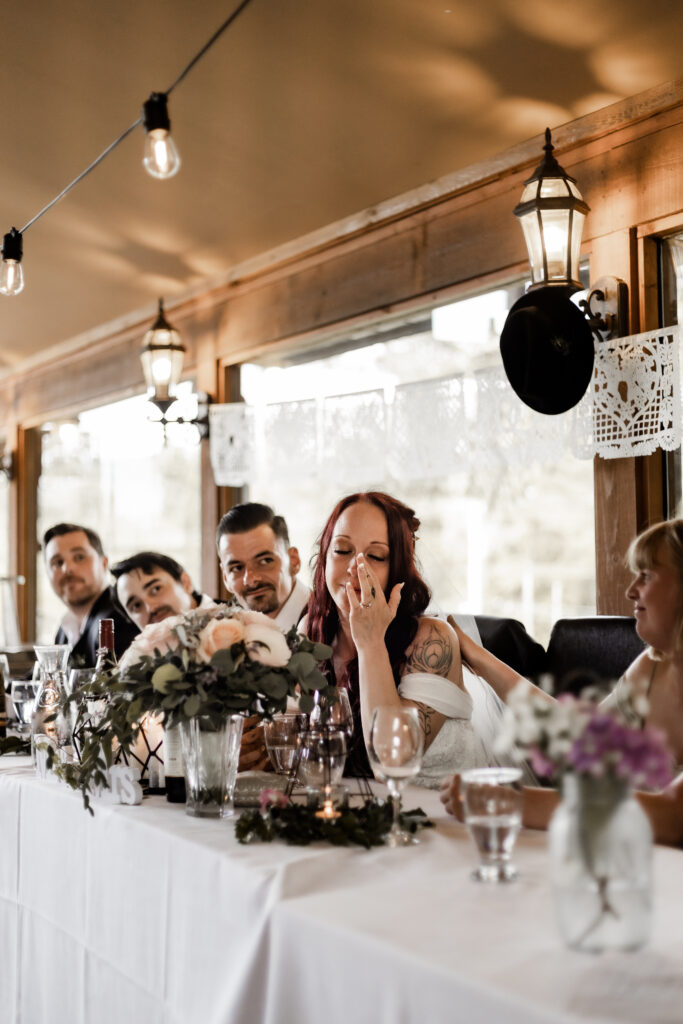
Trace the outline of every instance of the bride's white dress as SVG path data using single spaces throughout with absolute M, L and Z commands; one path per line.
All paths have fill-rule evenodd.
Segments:
M 492 689 L 464 665 L 462 669 L 466 692 L 446 678 L 428 673 L 408 673 L 402 677 L 398 690 L 402 698 L 424 704 L 445 716 L 446 720 L 426 752 L 420 772 L 412 782 L 428 788 L 437 788 L 446 776 L 471 768 L 502 764 L 503 760 L 494 754 L 493 743 L 499 727 L 503 705 Z

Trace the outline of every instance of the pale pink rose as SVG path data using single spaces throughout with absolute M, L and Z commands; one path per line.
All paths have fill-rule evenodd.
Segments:
M 263 627 L 272 629 L 278 632 L 281 632 L 280 628 L 272 618 L 263 613 L 250 610 L 240 610 L 239 615 L 240 619 L 245 626 L 250 625 L 262 625 Z
M 157 623 L 148 624 L 133 641 L 122 657 L 119 668 L 124 669 L 137 663 L 145 656 L 153 656 L 156 649 L 162 654 L 177 647 L 179 643 L 173 628 L 182 621 L 182 616 L 171 616 Z
M 220 650 L 229 649 L 232 645 L 241 641 L 244 635 L 244 629 L 241 623 L 235 618 L 224 619 L 220 618 L 215 618 L 210 620 L 199 635 L 200 642 L 197 651 L 198 659 L 208 663 L 216 652 Z
M 273 629 L 271 625 L 265 626 L 262 622 L 247 624 L 244 631 L 244 641 L 250 659 L 265 665 L 273 667 L 284 667 L 290 659 L 291 652 L 284 636 L 278 628 Z
M 273 788 L 266 788 L 261 793 L 259 797 L 259 802 L 262 814 L 271 807 L 285 807 L 290 804 L 290 800 L 285 793 L 280 790 Z

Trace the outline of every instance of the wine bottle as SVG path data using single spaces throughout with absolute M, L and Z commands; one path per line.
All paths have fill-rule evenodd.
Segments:
M 99 621 L 98 645 L 95 669 L 98 673 L 113 669 L 117 663 L 114 644 L 114 620 L 109 618 L 104 618 Z
M 186 801 L 186 792 L 180 731 L 179 726 L 165 729 L 163 745 L 166 797 L 169 802 L 182 803 Z

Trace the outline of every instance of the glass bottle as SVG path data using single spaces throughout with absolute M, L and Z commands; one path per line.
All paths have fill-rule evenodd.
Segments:
M 169 802 L 186 803 L 186 789 L 183 754 L 179 726 L 164 729 L 163 751 L 166 797 Z
M 97 657 L 95 669 L 97 673 L 108 671 L 116 667 L 117 663 L 114 642 L 114 620 L 109 618 L 104 618 L 99 621 L 98 642 Z
M 44 763 L 38 756 L 39 751 L 52 747 L 61 760 L 73 760 L 72 738 L 68 721 L 63 712 L 63 707 L 68 659 L 71 649 L 70 645 L 34 646 L 39 668 L 39 687 L 35 698 L 31 724 L 31 753 L 34 766 L 38 769 L 40 774 L 44 774 Z

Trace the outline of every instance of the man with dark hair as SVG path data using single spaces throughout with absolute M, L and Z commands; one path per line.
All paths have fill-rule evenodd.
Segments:
M 297 548 L 290 545 L 288 530 L 284 518 L 276 515 L 270 506 L 253 502 L 234 506 L 222 517 L 217 530 L 217 547 L 225 586 L 242 607 L 267 614 L 285 631 L 299 622 L 306 608 L 310 594 L 309 588 L 296 577 L 302 564 Z
M 139 630 L 115 608 L 109 584 L 108 562 L 99 536 L 93 529 L 72 523 L 59 523 L 47 530 L 43 538 L 43 548 L 47 572 L 52 588 L 67 609 L 55 639 L 55 643 L 72 644 L 71 663 L 87 667 L 95 666 L 99 635 L 99 620 L 110 617 L 115 622 L 115 650 L 118 657 L 125 651 Z
M 180 563 L 171 557 L 154 551 L 143 551 L 119 562 L 111 569 L 116 581 L 115 587 L 116 597 L 123 610 L 141 630 L 150 623 L 158 622 L 170 616 L 184 613 L 198 607 L 207 608 L 214 607 L 213 600 L 195 590 L 189 575 Z

